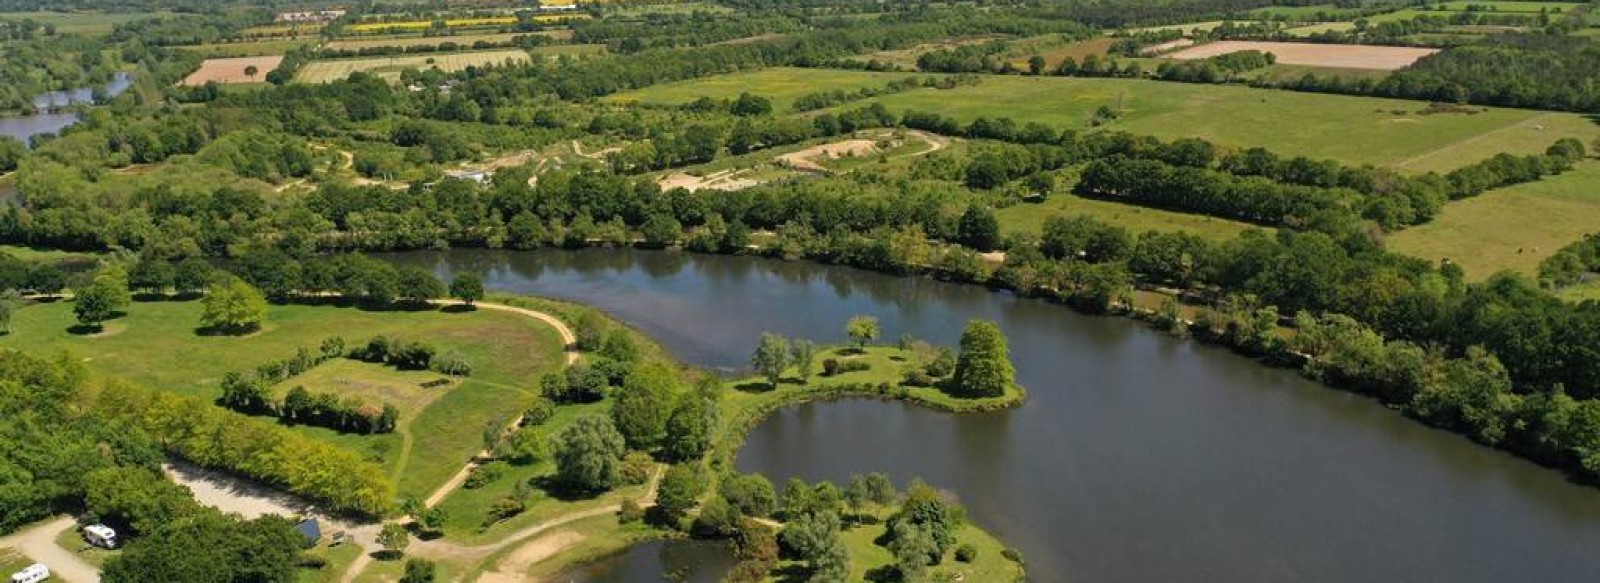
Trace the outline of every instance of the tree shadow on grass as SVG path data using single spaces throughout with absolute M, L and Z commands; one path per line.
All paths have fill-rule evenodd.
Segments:
M 606 492 L 598 492 L 576 488 L 561 482 L 554 476 L 540 476 L 529 479 L 529 484 L 553 498 L 565 502 L 570 502 L 596 499 Z
M 78 324 L 67 327 L 68 334 L 83 336 L 91 336 L 105 331 L 105 326 L 101 324 L 94 325 Z
M 766 393 L 773 391 L 776 388 L 771 384 L 764 381 L 751 381 L 738 384 L 733 387 L 736 391 L 753 394 Z
M 441 312 L 454 314 L 457 313 L 468 313 L 478 311 L 477 307 L 473 305 L 459 304 L 444 305 L 440 310 Z
M 239 327 L 225 327 L 219 326 L 199 327 L 195 328 L 194 332 L 197 336 L 210 337 L 236 337 L 245 336 L 261 331 L 259 323 L 254 325 Z

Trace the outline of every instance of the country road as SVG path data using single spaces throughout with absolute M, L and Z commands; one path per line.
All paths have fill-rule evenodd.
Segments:
M 70 583 L 100 583 L 99 571 L 72 552 L 56 544 L 55 540 L 63 531 L 77 527 L 75 521 L 70 516 L 62 516 L 42 523 L 38 523 L 10 535 L 0 538 L 0 548 L 10 548 L 16 550 L 33 561 L 46 565 L 53 573 L 52 580 Z M 9 572 L 0 575 L 9 576 Z

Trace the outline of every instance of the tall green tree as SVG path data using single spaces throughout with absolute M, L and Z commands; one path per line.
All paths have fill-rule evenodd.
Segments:
M 763 334 L 759 343 L 751 358 L 751 365 L 754 370 L 765 378 L 773 389 L 777 389 L 783 372 L 788 365 L 789 349 L 789 343 L 781 336 L 771 332 Z
M 707 479 L 703 471 L 696 462 L 671 466 L 663 477 L 660 484 L 657 500 L 657 511 L 662 524 L 675 528 L 687 513 L 698 503 L 698 499 L 706 491 Z
M 209 287 L 206 295 L 202 300 L 201 326 L 208 329 L 230 333 L 246 332 L 257 329 L 265 321 L 268 307 L 266 300 L 262 293 L 241 279 L 225 275 Z
M 815 343 L 805 339 L 797 339 L 791 343 L 791 359 L 802 384 L 808 384 L 815 371 L 815 358 L 817 350 Z
M 616 428 L 623 436 L 629 448 L 640 450 L 653 449 L 662 443 L 674 403 L 675 396 L 679 393 L 676 374 L 664 364 L 657 362 L 642 364 L 630 374 L 619 391 L 612 413 Z
M 693 392 L 681 396 L 673 410 L 667 424 L 666 433 L 665 452 L 674 460 L 681 462 L 699 459 L 707 451 L 718 420 L 718 407 L 715 401 Z
M 1014 384 L 1014 369 L 1008 353 L 1007 340 L 995 323 L 983 320 L 974 320 L 969 322 L 960 340 L 960 349 L 952 382 L 955 394 L 969 398 L 1000 397 Z
M 557 437 L 555 449 L 558 480 L 570 488 L 587 492 L 601 492 L 611 489 L 619 482 L 621 475 L 622 457 L 626 450 L 625 440 L 608 418 L 592 415 L 578 418 Z
M 0 291 L 0 334 L 10 334 L 12 331 L 12 322 L 15 312 L 22 307 L 22 295 L 14 289 Z
M 470 306 L 485 296 L 484 282 L 479 274 L 468 272 L 463 272 L 455 275 L 449 287 L 449 295 Z

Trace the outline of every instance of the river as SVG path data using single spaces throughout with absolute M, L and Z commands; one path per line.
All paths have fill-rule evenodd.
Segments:
M 1600 568 L 1600 491 L 1571 484 L 1560 474 L 1414 422 L 1367 399 L 1324 387 L 1215 348 L 1172 338 L 1130 320 L 1080 315 L 1060 306 L 969 286 L 887 276 L 845 268 L 748 258 L 615 250 L 511 252 L 459 251 L 399 255 L 396 260 L 430 266 L 444 276 L 463 269 L 483 273 L 490 288 L 568 299 L 597 306 L 653 336 L 685 362 L 729 371 L 743 368 L 760 332 L 841 342 L 844 321 L 853 314 L 874 314 L 890 339 L 904 332 L 952 346 L 968 318 L 995 319 L 1009 336 L 1019 381 L 1029 389 L 1029 401 L 1017 411 L 953 416 L 907 405 L 864 400 L 811 404 L 781 411 L 754 429 L 737 463 L 740 470 L 762 472 L 780 483 L 790 477 L 842 480 L 853 472 L 886 471 L 900 483 L 916 475 L 959 496 L 972 519 L 1024 552 L 1032 580 L 1101 582 L 1594 581 Z M 654 547 L 629 552 L 601 564 L 612 579 L 573 575 L 574 581 L 657 581 L 663 566 Z
M 72 91 L 57 91 L 34 96 L 34 106 L 41 111 L 34 114 L 22 116 L 0 117 L 0 136 L 9 136 L 26 143 L 33 135 L 58 132 L 74 123 L 78 120 L 77 114 L 69 112 L 54 112 L 50 110 L 80 104 L 91 104 L 95 101 L 93 88 L 80 88 Z M 120 71 L 104 88 L 105 95 L 114 97 L 132 86 L 132 74 Z

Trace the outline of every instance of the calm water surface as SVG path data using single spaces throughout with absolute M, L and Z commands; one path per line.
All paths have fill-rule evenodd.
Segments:
M 841 480 L 854 472 L 887 471 L 899 482 L 918 476 L 961 497 L 973 520 L 1022 550 L 1034 581 L 1150 582 L 1173 581 L 1283 582 L 1287 581 L 1592 582 L 1600 579 L 1600 490 L 1569 484 L 1561 475 L 1413 422 L 1366 399 L 1331 390 L 1214 348 L 1170 338 L 1128 320 L 1082 316 L 1060 306 L 962 286 L 803 263 L 657 252 L 591 250 L 524 252 L 460 251 L 401 255 L 394 260 L 426 265 L 445 275 L 462 270 L 483 273 L 492 288 L 568 299 L 598 306 L 650 334 L 686 362 L 730 371 L 742 368 L 763 331 L 841 342 L 843 323 L 853 314 L 875 314 L 890 338 L 903 332 L 952 345 L 968 318 L 995 319 L 1009 335 L 1019 380 L 1031 390 L 1026 406 L 1011 412 L 958 416 L 873 400 L 818 403 L 781 411 L 755 429 L 737 461 L 740 470 L 764 472 L 778 483 L 790 477 Z M 594 567 L 612 575 L 574 575 L 580 581 L 659 581 L 666 545 L 636 550 Z
M 77 122 L 77 115 L 73 113 L 53 113 L 47 110 L 73 105 L 93 103 L 93 88 L 81 88 L 71 91 L 57 91 L 39 95 L 34 98 L 34 105 L 40 112 L 24 116 L 0 117 L 0 135 L 13 137 L 25 143 L 34 135 L 48 133 L 55 133 Z M 132 85 L 132 76 L 124 72 L 116 74 L 112 81 L 103 88 L 108 96 L 116 96 Z

